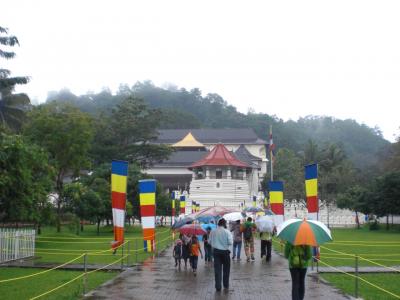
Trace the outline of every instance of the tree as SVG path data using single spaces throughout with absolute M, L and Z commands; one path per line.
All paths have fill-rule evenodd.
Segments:
M 280 148 L 276 155 L 275 159 L 274 176 L 277 180 L 282 180 L 284 183 L 284 192 L 285 198 L 290 201 L 304 199 L 304 183 L 303 168 L 301 159 L 291 150 L 284 148 Z
M 14 130 L 19 130 L 24 119 L 26 110 L 30 104 L 30 98 L 24 93 L 15 94 L 11 93 L 14 91 L 15 85 L 28 83 L 29 79 L 28 77 L 10 77 L 11 73 L 10 70 L 0 68 L 0 121 L 2 126 L 8 127 Z M 17 37 L 8 34 L 8 29 L 0 26 L 0 45 L 9 48 L 20 45 Z M 0 49 L 0 58 L 13 59 L 16 54 L 12 51 Z
M 57 203 L 57 213 L 58 221 L 57 230 L 60 231 L 61 209 L 61 204 L 63 192 L 63 185 L 65 176 L 78 177 L 81 170 L 86 169 L 90 166 L 90 162 L 88 154 L 93 134 L 91 124 L 91 119 L 87 114 L 83 113 L 78 109 L 67 104 L 61 104 L 56 102 L 35 107 L 29 114 L 29 120 L 25 129 L 24 133 L 29 140 L 41 146 L 49 152 L 50 156 L 50 161 L 55 170 L 55 185 L 58 196 Z
M 154 161 L 158 161 L 167 158 L 172 150 L 168 146 L 151 144 L 150 141 L 154 140 L 158 134 L 156 130 L 162 116 L 159 110 L 148 108 L 141 99 L 129 96 L 118 105 L 112 112 L 110 117 L 103 115 L 102 118 L 97 120 L 97 129 L 92 150 L 97 162 L 108 162 L 112 159 L 123 159 L 139 165 L 144 168 Z
M 48 162 L 48 157 L 47 153 L 37 146 L 28 143 L 19 136 L 0 134 L 0 141 L 0 220 L 9 222 L 28 221 L 34 221 L 38 226 L 39 234 L 41 224 L 51 212 L 51 207 L 48 199 L 48 195 L 52 188 L 52 169 Z
M 370 203 L 371 195 L 370 191 L 358 185 L 351 187 L 345 192 L 338 195 L 337 200 L 337 204 L 338 208 L 345 209 L 349 209 L 355 211 L 356 215 L 356 220 L 359 220 L 358 216 L 358 212 L 360 212 L 367 215 L 371 213 L 371 207 Z M 359 222 L 357 222 L 357 227 L 360 228 Z

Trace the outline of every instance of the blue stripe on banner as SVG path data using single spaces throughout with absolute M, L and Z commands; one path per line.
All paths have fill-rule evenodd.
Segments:
M 140 193 L 155 193 L 156 191 L 156 180 L 152 179 L 149 179 L 145 180 L 139 180 L 139 187 Z
M 171 199 L 175 199 L 175 192 L 172 192 L 171 195 Z
M 283 182 L 281 181 L 269 181 L 269 191 L 282 191 L 283 193 Z
M 317 164 L 311 164 L 313 165 L 309 165 L 305 166 L 305 180 L 312 179 L 318 178 L 317 177 Z
M 180 195 L 180 200 L 183 201 L 185 201 L 185 196 L 183 194 L 181 197 Z
M 147 240 L 144 240 L 144 252 L 147 252 Z
M 112 163 L 112 174 L 115 174 L 123 176 L 127 176 L 128 174 L 128 162 L 126 161 L 113 160 Z

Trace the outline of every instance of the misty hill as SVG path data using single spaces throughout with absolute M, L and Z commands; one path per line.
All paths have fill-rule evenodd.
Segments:
M 336 143 L 343 147 L 348 158 L 358 167 L 362 168 L 377 162 L 378 153 L 384 149 L 389 143 L 382 135 L 379 129 L 369 127 L 350 119 L 342 120 L 326 116 L 308 116 L 301 118 L 297 121 L 284 121 L 277 116 L 252 112 L 245 114 L 238 112 L 234 106 L 230 105 L 218 94 L 208 94 L 203 96 L 198 87 L 189 91 L 183 88 L 179 89 L 173 86 L 165 88 L 158 87 L 147 81 L 137 83 L 131 87 L 122 84 L 119 90 L 114 96 L 108 89 L 98 93 L 78 96 L 65 89 L 58 92 L 50 92 L 47 101 L 66 101 L 78 106 L 81 110 L 93 114 L 101 111 L 108 112 L 127 95 L 132 93 L 136 96 L 142 98 L 152 107 L 162 109 L 165 117 L 160 126 L 164 129 L 197 128 L 253 128 L 260 138 L 268 140 L 269 130 L 269 125 L 273 125 L 274 142 L 278 148 L 285 147 L 293 150 L 298 153 L 304 150 L 304 145 L 310 139 L 322 146 L 326 143 Z

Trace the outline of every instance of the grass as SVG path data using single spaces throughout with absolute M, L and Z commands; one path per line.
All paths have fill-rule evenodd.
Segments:
M 386 266 L 400 265 L 400 231 L 396 230 L 390 231 L 383 230 L 371 231 L 366 228 L 356 229 L 354 228 L 348 229 L 332 229 L 333 242 L 327 243 L 320 248 L 321 260 L 332 266 L 354 266 L 356 254 L 361 257 Z M 370 262 L 359 258 L 359 266 L 378 266 Z M 274 246 L 277 251 L 282 251 L 279 242 L 275 241 Z
M 114 255 L 110 249 L 110 243 L 113 239 L 113 227 L 102 227 L 99 235 L 96 235 L 96 226 L 87 225 L 79 235 L 74 234 L 64 227 L 60 234 L 56 232 L 55 228 L 44 228 L 42 235 L 38 236 L 36 240 L 36 247 L 35 251 L 36 255 L 35 262 L 60 264 L 71 260 L 86 252 L 87 254 L 87 264 L 108 264 L 118 259 L 122 256 L 122 252 L 127 255 L 129 249 L 129 265 L 140 261 L 141 262 L 153 254 L 144 252 L 143 248 L 142 229 L 138 226 L 126 228 L 125 239 L 129 244 L 124 245 L 123 250 L 121 246 Z M 170 243 L 171 234 L 168 227 L 160 227 L 156 229 L 156 235 L 157 249 L 164 249 L 166 245 Z M 83 263 L 83 257 L 72 263 Z M 123 262 L 127 265 L 128 261 L 126 258 Z
M 87 263 L 104 265 L 114 262 L 122 257 L 122 248 L 118 249 L 115 256 L 110 249 L 110 243 L 113 239 L 113 230 L 111 226 L 102 227 L 98 236 L 96 226 L 86 225 L 83 232 L 77 235 L 67 227 L 63 227 L 59 234 L 54 227 L 44 227 L 41 235 L 36 237 L 35 262 L 42 263 L 51 263 L 55 265 L 59 265 L 74 259 L 87 252 Z M 52 289 L 82 274 L 82 271 L 54 270 L 44 274 L 16 281 L 0 283 L 0 299 L 26 299 L 35 296 Z M 129 258 L 124 258 L 124 266 L 143 261 L 154 254 L 143 251 L 143 244 L 142 229 L 138 226 L 127 226 L 125 233 L 125 241 L 129 241 L 129 246 L 125 245 L 123 251 L 124 256 L 129 253 Z M 83 278 L 80 278 L 55 292 L 52 292 L 47 299 L 78 299 L 83 291 Z M 0 268 L 0 280 L 23 276 L 43 271 L 43 269 L 27 268 Z M 98 271 L 88 275 L 88 291 L 95 288 L 102 283 L 116 276 L 117 272 Z M 156 251 L 161 251 L 171 243 L 171 233 L 168 227 L 158 227 L 156 231 Z M 83 256 L 72 263 L 77 264 L 83 264 Z M 120 265 L 121 261 L 115 264 Z
M 29 299 L 52 289 L 82 274 L 80 271 L 73 271 L 55 270 L 44 274 L 12 282 L 8 282 L 0 283 L 0 291 L 1 299 L 5 300 L 10 299 Z M 39 299 L 77 299 L 83 294 L 83 278 L 79 278 L 75 282 L 63 287 L 56 291 L 51 293 L 47 296 Z M 90 290 L 94 288 L 115 276 L 118 272 L 109 272 L 99 271 L 88 275 L 87 280 L 87 289 Z M 9 278 L 13 278 L 27 275 L 43 271 L 43 269 L 37 269 L 31 268 L 27 269 L 23 268 L 0 268 L 0 279 Z
M 400 232 L 398 229 L 386 231 L 385 229 L 371 231 L 367 228 L 356 229 L 355 228 L 345 229 L 332 229 L 333 242 L 327 243 L 321 247 L 320 256 L 321 260 L 331 266 L 355 266 L 355 254 L 370 261 L 359 259 L 359 266 L 379 266 L 373 263 L 374 262 L 386 266 L 400 265 Z M 375 273 L 373 274 L 364 274 L 360 276 L 374 284 L 387 290 L 397 295 L 400 295 L 400 286 L 398 282 L 400 278 L 400 273 L 382 274 Z M 349 276 L 344 274 L 325 274 L 320 275 L 325 279 L 344 291 L 349 294 L 354 295 L 355 278 Z M 359 280 L 359 295 L 365 299 L 394 299 L 396 298 L 380 290 L 365 283 Z M 274 243 L 274 247 L 279 253 L 283 249 L 282 245 L 275 238 Z M 320 263 L 320 266 L 326 266 Z
M 395 294 L 400 296 L 400 286 L 398 283 L 400 278 L 400 274 L 364 274 L 360 276 L 360 277 L 378 286 Z M 354 297 L 355 287 L 355 278 L 350 278 L 349 276 L 341 274 L 325 274 L 327 273 L 319 275 L 325 279 L 348 294 L 353 295 Z M 366 300 L 378 300 L 399 299 L 397 298 L 374 287 L 373 287 L 366 283 L 359 280 L 359 296 Z

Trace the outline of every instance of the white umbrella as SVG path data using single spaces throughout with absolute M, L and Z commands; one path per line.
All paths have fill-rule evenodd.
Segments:
M 228 213 L 223 216 L 223 218 L 227 221 L 235 221 L 243 219 L 245 217 L 241 214 L 243 213 L 237 212 L 231 212 L 233 213 Z
M 261 232 L 268 232 L 272 233 L 274 228 L 274 222 L 270 216 L 260 216 L 260 217 L 256 219 L 255 223 L 257 227 L 257 229 Z

